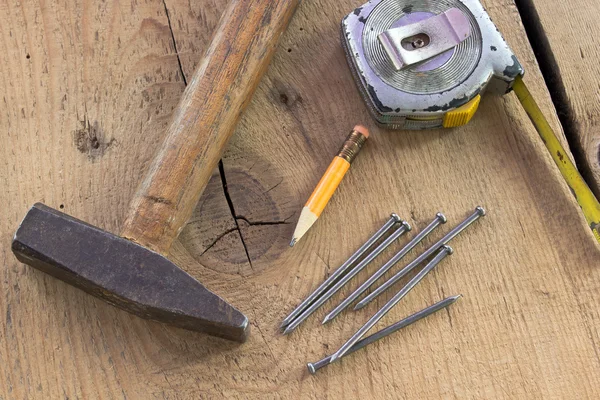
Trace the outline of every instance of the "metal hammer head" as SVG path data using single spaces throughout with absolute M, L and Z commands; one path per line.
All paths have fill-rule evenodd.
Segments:
M 249 333 L 248 320 L 243 314 L 206 288 L 192 277 L 161 255 L 125 239 L 99 229 L 39 203 L 30 209 L 14 236 L 12 249 L 18 260 L 60 279 L 135 315 L 191 330 L 199 331 L 244 343 Z

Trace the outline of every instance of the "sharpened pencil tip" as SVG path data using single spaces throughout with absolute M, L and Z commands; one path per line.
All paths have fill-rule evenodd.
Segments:
M 294 247 L 294 246 L 296 243 L 298 239 L 297 238 L 293 238 L 290 243 L 290 247 Z

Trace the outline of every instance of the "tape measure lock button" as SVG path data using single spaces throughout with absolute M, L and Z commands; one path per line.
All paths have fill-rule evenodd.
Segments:
M 452 111 L 446 113 L 443 118 L 443 128 L 450 128 L 462 126 L 467 124 L 472 119 L 476 112 L 480 103 L 481 99 L 481 95 L 478 95 L 465 104 Z
M 600 242 L 600 203 L 570 159 L 562 156 L 566 152 L 523 81 L 524 70 L 483 7 L 479 0 L 371 0 L 345 17 L 342 22 L 342 41 L 354 78 L 372 116 L 382 128 L 397 130 L 403 129 L 420 130 L 458 127 L 468 123 L 477 111 L 483 92 L 502 95 L 513 89 L 530 118 L 562 175 L 575 196 L 596 239 Z

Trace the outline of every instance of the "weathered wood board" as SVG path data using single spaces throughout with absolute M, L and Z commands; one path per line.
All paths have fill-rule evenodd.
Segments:
M 600 3 L 596 1 L 575 1 L 563 2 L 556 0 L 519 0 L 522 11 L 526 16 L 532 44 L 542 66 L 557 109 L 561 116 L 571 143 L 576 151 L 576 158 L 595 194 L 600 197 L 600 135 L 597 128 L 600 123 L 600 88 L 597 83 L 600 72 L 600 59 L 598 19 L 600 15 Z
M 361 2 L 304 0 L 224 157 L 222 172 L 215 175 L 170 257 L 249 316 L 253 333 L 248 343 L 240 345 L 138 319 L 19 263 L 10 252 L 11 236 L 29 206 L 39 200 L 108 230 L 118 232 L 130 200 L 161 139 L 184 85 L 206 48 L 225 2 L 219 1 L 146 0 L 117 2 L 6 0 L 0 3 L 1 66 L 0 169 L 2 216 L 0 224 L 0 398 L 379 398 L 596 398 L 600 393 L 599 316 L 597 247 L 576 204 L 515 97 L 486 98 L 472 123 L 462 129 L 426 132 L 385 132 L 374 127 L 358 95 L 339 43 L 339 20 Z M 489 214 L 452 243 L 457 252 L 419 286 L 381 322 L 388 324 L 445 296 L 460 293 L 465 296 L 455 306 L 372 346 L 311 377 L 304 365 L 334 351 L 390 294 L 362 312 L 346 313 L 328 326 L 319 325 L 331 302 L 288 338 L 277 333 L 278 323 L 297 303 L 395 211 L 420 230 L 441 210 L 453 226 L 479 205 L 485 206 Z M 294 249 L 286 248 L 299 210 L 346 134 L 358 122 L 372 129 L 372 136 L 317 225 Z M 512 1 L 487 0 L 485 6 L 528 71 L 527 81 L 557 128 L 551 102 Z M 368 268 L 370 273 L 401 246 L 400 242 Z

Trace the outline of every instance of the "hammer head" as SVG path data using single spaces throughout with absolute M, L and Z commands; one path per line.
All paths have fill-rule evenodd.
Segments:
M 186 329 L 203 332 L 243 343 L 248 337 L 248 320 L 243 314 L 206 288 L 192 277 L 161 255 L 125 239 L 109 233 L 39 203 L 30 209 L 17 231 L 12 242 L 12 249 L 18 260 L 64 281 L 139 317 L 155 320 Z

